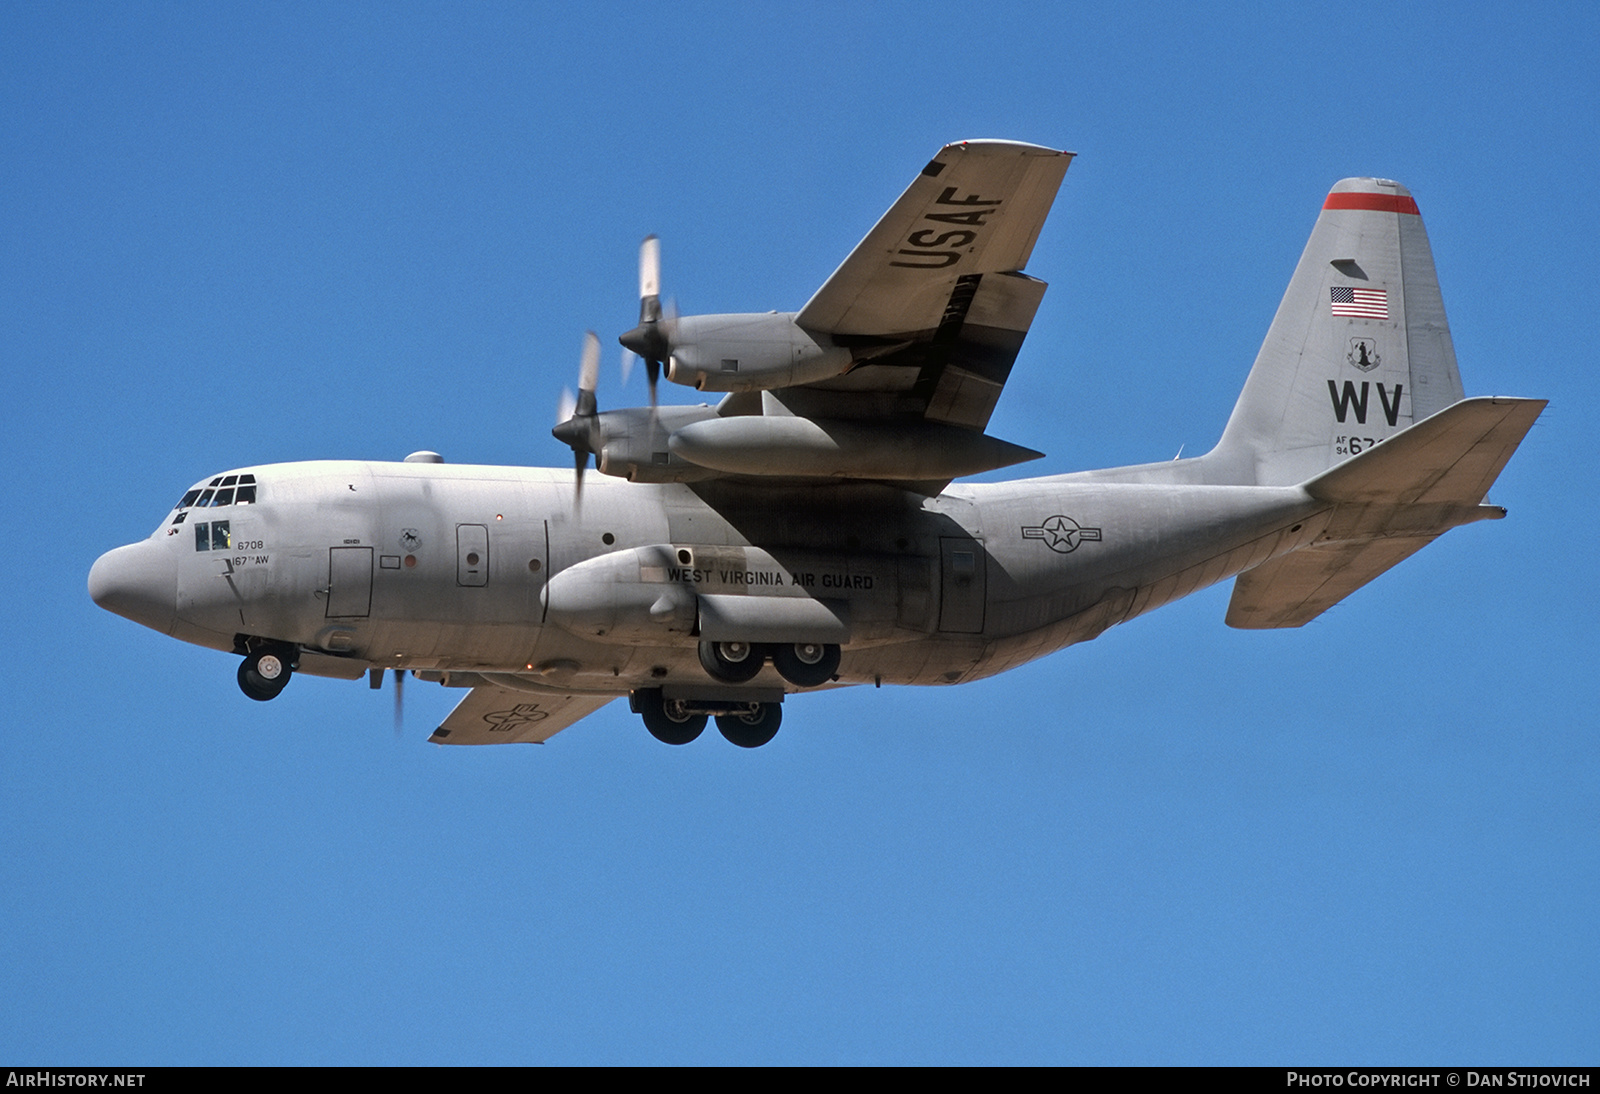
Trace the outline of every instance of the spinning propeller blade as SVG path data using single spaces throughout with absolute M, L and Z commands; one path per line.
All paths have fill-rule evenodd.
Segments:
M 601 440 L 596 393 L 600 366 L 600 339 L 592 330 L 585 334 L 576 399 L 564 390 L 560 406 L 560 419 L 552 431 L 552 435 L 573 449 L 575 476 L 575 509 L 580 504 L 584 476 L 590 455 L 598 455 Z
M 638 326 L 620 337 L 621 344 L 644 359 L 652 407 L 657 406 L 657 383 L 663 366 L 670 355 L 673 321 L 664 322 L 660 293 L 660 241 L 653 233 L 644 239 L 640 248 L 639 282 L 640 290 L 640 314 Z
M 404 670 L 397 668 L 393 670 L 394 680 L 394 732 L 397 739 L 401 737 L 403 729 L 403 683 L 405 676 Z

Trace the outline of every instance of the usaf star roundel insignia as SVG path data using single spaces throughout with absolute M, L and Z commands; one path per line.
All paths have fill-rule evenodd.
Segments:
M 1070 553 L 1086 541 L 1101 541 L 1102 529 L 1095 527 L 1083 527 L 1071 518 L 1063 515 L 1054 515 L 1038 526 L 1025 526 L 1020 529 L 1023 539 L 1042 539 L 1051 550 L 1061 553 Z

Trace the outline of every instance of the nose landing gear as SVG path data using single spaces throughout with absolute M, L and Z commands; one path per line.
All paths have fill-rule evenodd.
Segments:
M 295 662 L 294 650 L 286 646 L 272 644 L 259 647 L 249 652 L 239 667 L 237 675 L 238 684 L 246 696 L 257 701 L 268 701 L 279 695 L 291 678 Z

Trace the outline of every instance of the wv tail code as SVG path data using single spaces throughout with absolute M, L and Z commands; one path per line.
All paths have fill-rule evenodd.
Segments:
M 1338 423 L 1346 423 L 1347 415 L 1353 410 L 1357 424 L 1365 424 L 1367 420 L 1370 385 L 1368 381 L 1362 381 L 1358 389 L 1352 381 L 1344 380 L 1342 389 L 1330 378 L 1327 383 L 1331 401 Z M 1403 384 L 1394 385 L 1392 395 L 1381 381 L 1376 385 L 1385 418 L 1391 427 L 1397 424 Z

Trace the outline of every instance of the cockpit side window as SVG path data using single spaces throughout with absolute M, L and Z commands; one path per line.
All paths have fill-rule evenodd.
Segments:
M 227 550 L 231 548 L 230 521 L 213 521 L 208 523 L 199 523 L 194 526 L 196 551 Z

